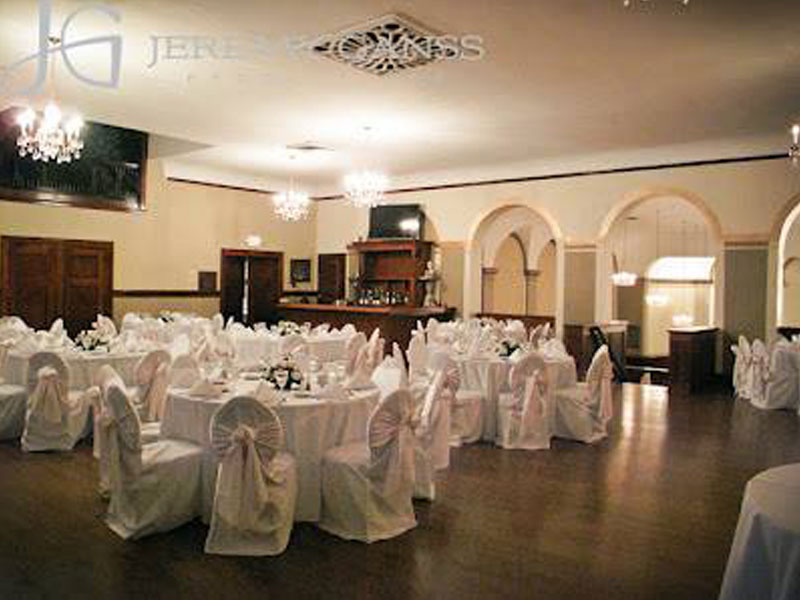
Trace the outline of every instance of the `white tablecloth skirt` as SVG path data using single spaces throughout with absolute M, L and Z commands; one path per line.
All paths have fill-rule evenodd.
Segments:
M 135 368 L 144 353 L 117 354 L 101 353 L 82 353 L 73 354 L 63 354 L 62 356 L 70 370 L 70 388 L 74 390 L 84 390 L 93 385 L 95 375 L 103 365 L 110 365 L 118 372 L 127 386 L 133 386 L 135 379 L 134 374 Z M 28 365 L 30 355 L 21 355 L 14 353 L 9 353 L 7 357 L 3 375 L 7 383 L 11 384 L 26 385 Z
M 324 453 L 330 448 L 366 439 L 368 418 L 379 399 L 379 393 L 377 389 L 354 394 L 348 401 L 323 401 L 313 398 L 289 398 L 275 409 L 284 429 L 287 451 L 295 457 L 298 471 L 298 494 L 295 516 L 296 521 L 319 521 L 321 509 L 321 464 Z M 208 521 L 213 504 L 217 467 L 217 462 L 210 449 L 210 424 L 214 412 L 235 394 L 228 393 L 219 398 L 206 399 L 189 396 L 186 391 L 173 389 L 168 396 L 161 426 L 161 437 L 191 441 L 202 445 L 209 450 L 204 467 L 203 516 Z M 251 382 L 238 382 L 237 393 L 244 394 L 253 392 L 255 384 Z
M 743 499 L 740 515 L 720 594 L 720 600 L 797 600 L 800 596 L 800 463 L 775 468 L 762 472 L 748 482 Z

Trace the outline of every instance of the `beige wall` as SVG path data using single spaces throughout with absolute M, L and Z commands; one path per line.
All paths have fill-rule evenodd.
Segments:
M 500 245 L 495 262 L 495 268 L 492 307 L 495 313 L 504 314 L 525 315 L 525 264 L 523 250 L 517 238 L 510 236 Z
M 594 322 L 595 279 L 596 261 L 596 253 L 592 250 L 573 250 L 568 248 L 565 257 L 565 324 L 585 324 Z
M 734 339 L 743 334 L 749 338 L 765 338 L 766 299 L 768 252 L 766 245 L 760 246 L 727 247 L 725 253 L 725 272 L 727 291 L 725 301 L 725 331 Z
M 151 159 L 148 163 L 146 189 L 147 209 L 140 213 L 129 213 L 27 204 L 0 201 L 0 235 L 30 236 L 75 239 L 105 240 L 114 242 L 114 289 L 196 290 L 198 270 L 219 271 L 220 248 L 243 248 L 243 239 L 250 234 L 260 235 L 264 242 L 263 249 L 285 252 L 286 288 L 290 258 L 315 258 L 316 230 L 313 218 L 306 222 L 287 224 L 278 220 L 273 214 L 270 195 L 202 185 L 173 182 L 164 179 L 160 161 Z
M 130 312 L 156 314 L 162 311 L 171 311 L 195 314 L 199 316 L 210 317 L 219 312 L 220 305 L 218 297 L 173 297 L 165 296 L 148 298 L 132 297 L 118 297 L 113 299 L 113 318 L 119 325 L 124 315 Z
M 556 244 L 551 242 L 546 245 L 540 254 L 537 267 L 539 272 L 536 278 L 535 289 L 535 314 L 542 316 L 555 316 L 556 286 Z
M 672 318 L 678 314 L 689 314 L 694 318 L 693 325 L 710 325 L 712 284 L 678 283 L 661 283 L 647 282 L 645 286 L 645 294 L 651 293 L 665 295 L 669 300 L 665 306 L 651 306 L 644 303 L 643 310 L 643 321 L 641 333 L 641 355 L 657 357 L 669 355 L 669 335 L 668 330 L 673 327 Z

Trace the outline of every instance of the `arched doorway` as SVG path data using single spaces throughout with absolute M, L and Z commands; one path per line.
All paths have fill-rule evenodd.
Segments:
M 778 240 L 777 281 L 777 305 L 776 326 L 800 327 L 800 281 L 798 277 L 800 273 L 800 202 L 798 202 L 783 221 Z
M 563 293 L 560 288 L 563 275 L 563 249 L 561 234 L 551 219 L 527 206 L 514 205 L 497 208 L 481 218 L 474 227 L 468 246 L 465 279 L 465 316 L 482 313 L 554 316 L 558 328 L 563 318 Z
M 602 320 L 620 320 L 628 322 L 628 354 L 662 358 L 668 354 L 668 330 L 673 327 L 693 325 L 719 325 L 722 321 L 722 271 L 723 249 L 718 222 L 698 199 L 678 192 L 666 191 L 643 193 L 615 210 L 599 243 L 598 270 L 599 312 Z M 624 278 L 613 281 L 612 274 L 622 271 L 637 275 L 634 283 L 622 286 Z

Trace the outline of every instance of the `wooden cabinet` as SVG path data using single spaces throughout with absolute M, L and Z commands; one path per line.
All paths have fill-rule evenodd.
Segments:
M 425 272 L 427 262 L 431 259 L 433 243 L 416 240 L 368 240 L 352 244 L 349 249 L 358 253 L 359 265 L 359 279 L 362 290 L 377 290 L 405 297 L 407 306 L 421 307 L 424 299 L 424 286 L 420 280 Z
M 113 258 L 113 244 L 109 242 L 39 238 L 24 238 L 3 236 L 2 241 L 3 307 L 4 314 L 21 316 L 28 325 L 37 329 L 48 328 L 55 319 L 63 317 L 66 330 L 73 336 L 82 330 L 89 328 L 98 314 L 112 315 Z
M 220 311 L 226 319 L 232 316 L 237 321 L 249 324 L 260 322 L 273 323 L 277 318 L 275 310 L 283 290 L 283 253 L 223 249 L 221 257 L 220 280 Z
M 692 327 L 690 328 L 678 328 L 669 330 L 670 342 L 670 391 L 682 396 L 700 391 L 712 381 L 714 373 L 717 329 L 712 327 Z

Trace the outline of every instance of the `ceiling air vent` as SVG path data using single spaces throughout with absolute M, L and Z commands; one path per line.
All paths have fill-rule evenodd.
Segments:
M 321 37 L 312 47 L 313 51 L 334 60 L 375 75 L 384 75 L 419 67 L 437 60 L 449 50 L 441 44 L 441 38 L 432 31 L 396 14 L 389 14 L 354 27 Z

